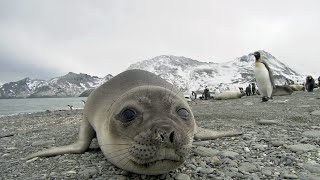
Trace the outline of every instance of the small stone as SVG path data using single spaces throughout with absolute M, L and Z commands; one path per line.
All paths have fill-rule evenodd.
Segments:
M 39 158 L 37 157 L 30 159 L 26 161 L 27 164 L 37 160 Z
M 38 141 L 34 141 L 31 145 L 34 147 L 41 146 L 45 146 L 50 145 L 55 143 L 55 140 L 40 140 Z
M 268 125 L 276 124 L 280 123 L 276 120 L 269 120 L 261 119 L 257 121 L 258 124 L 263 125 Z
M 282 146 L 285 142 L 280 140 L 274 140 L 276 141 L 271 141 L 271 144 L 276 147 Z
M 217 156 L 213 156 L 210 160 L 212 164 L 216 166 L 220 166 L 222 163 L 219 157 Z
M 84 169 L 79 172 L 79 175 L 85 179 L 89 179 L 90 178 L 98 173 L 97 169 L 94 167 L 86 167 L 88 168 Z
M 239 169 L 238 167 L 239 171 L 244 172 L 251 172 L 249 173 L 257 171 L 257 168 L 254 164 L 247 162 L 243 163 L 241 163 Z
M 314 130 L 310 131 L 306 131 L 302 133 L 302 136 L 313 138 L 320 138 L 320 131 Z
M 267 176 L 271 176 L 272 174 L 272 172 L 270 170 L 264 169 L 262 170 L 262 174 L 263 174 Z
M 282 177 L 288 179 L 298 179 L 298 176 L 294 174 L 290 174 L 284 173 Z
M 320 110 L 316 110 L 312 112 L 311 111 L 311 115 L 316 116 L 320 116 Z
M 282 173 L 279 172 L 274 172 L 274 176 L 278 176 Z
M 307 170 L 312 173 L 319 173 L 320 175 L 320 164 L 319 164 L 315 162 L 308 162 L 302 165 L 306 170 Z
M 302 152 L 306 152 L 311 151 L 316 149 L 316 146 L 309 144 L 297 144 L 293 145 L 290 145 L 286 147 L 292 151 L 297 152 L 301 151 Z
M 250 106 L 254 104 L 251 102 L 244 102 L 243 105 L 248 106 Z
M 235 159 L 238 155 L 239 157 L 239 154 L 235 152 L 229 151 L 223 151 L 218 154 L 223 158 L 226 157 L 232 158 L 230 159 Z
M 194 170 L 196 170 L 197 167 L 193 164 L 186 164 L 186 166 Z
M 209 144 L 211 142 L 207 141 L 195 141 L 191 144 L 198 146 L 204 146 Z
M 248 147 L 244 147 L 244 151 L 248 153 L 249 151 L 250 153 L 250 149 Z
M 59 175 L 60 174 L 56 172 L 52 172 L 48 175 L 51 177 L 55 177 Z
M 6 153 L 1 156 L 3 158 L 10 157 L 10 154 Z
M 76 171 L 75 170 L 71 170 L 66 172 L 68 174 L 76 174 Z
M 268 146 L 263 144 L 254 144 L 253 147 L 253 149 L 263 150 L 267 149 Z
M 186 174 L 180 173 L 176 175 L 175 179 L 178 180 L 190 180 L 190 176 Z
M 205 174 L 209 174 L 213 173 L 214 169 L 212 168 L 203 168 L 199 169 L 199 172 Z
M 216 155 L 220 152 L 217 150 L 215 150 L 213 149 L 200 146 L 198 147 L 194 149 L 193 148 L 193 152 L 197 155 L 204 157 L 211 157 Z

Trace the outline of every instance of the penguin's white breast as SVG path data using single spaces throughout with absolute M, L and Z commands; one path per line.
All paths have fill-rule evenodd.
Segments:
M 258 87 L 260 92 L 264 95 L 266 95 L 266 90 L 268 86 L 271 86 L 271 83 L 268 70 L 267 69 L 264 64 L 260 63 L 256 63 L 255 68 L 255 75 Z

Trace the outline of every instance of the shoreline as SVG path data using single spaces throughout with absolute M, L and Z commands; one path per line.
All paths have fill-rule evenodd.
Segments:
M 217 130 L 228 130 L 237 129 L 245 132 L 242 136 L 222 138 L 206 141 L 194 141 L 190 156 L 180 168 L 169 173 L 155 176 L 140 175 L 124 171 L 108 162 L 100 150 L 96 140 L 91 143 L 90 150 L 82 154 L 68 154 L 42 158 L 37 158 L 27 161 L 21 159 L 34 152 L 53 146 L 59 146 L 72 143 L 77 139 L 80 124 L 82 117 L 82 110 L 71 110 L 44 112 L 39 112 L 28 114 L 21 114 L 12 116 L 0 117 L 0 133 L 13 133 L 12 136 L 0 138 L 0 179 L 48 179 L 52 178 L 61 179 L 173 179 L 286 179 L 320 179 L 320 102 L 315 93 L 301 92 L 294 92 L 291 96 L 274 97 L 274 100 L 266 103 L 261 103 L 261 96 L 244 97 L 240 99 L 228 100 L 222 100 L 194 101 L 190 103 L 195 117 L 199 126 Z

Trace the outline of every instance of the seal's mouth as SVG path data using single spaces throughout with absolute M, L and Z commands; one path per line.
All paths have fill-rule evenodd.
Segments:
M 167 159 L 161 159 L 163 160 L 151 161 L 153 162 L 141 163 L 143 164 L 133 161 L 131 162 L 137 166 L 143 167 L 144 168 L 148 168 L 154 166 L 161 167 L 161 165 L 170 164 L 172 165 L 177 164 L 182 164 L 184 161 L 171 160 Z

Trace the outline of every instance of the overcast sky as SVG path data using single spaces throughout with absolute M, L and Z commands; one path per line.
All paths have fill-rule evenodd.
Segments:
M 109 73 L 115 75 L 126 69 L 130 64 L 155 57 L 159 55 L 170 55 L 183 56 L 201 61 L 221 62 L 230 61 L 257 50 L 266 50 L 278 59 L 300 73 L 320 73 L 320 59 L 318 55 L 320 50 L 320 0 L 194 0 L 105 0 L 101 1 L 59 0 L 0 0 L 0 83 L 17 80 L 27 77 L 45 79 L 63 75 L 69 72 L 84 73 L 103 77 Z

